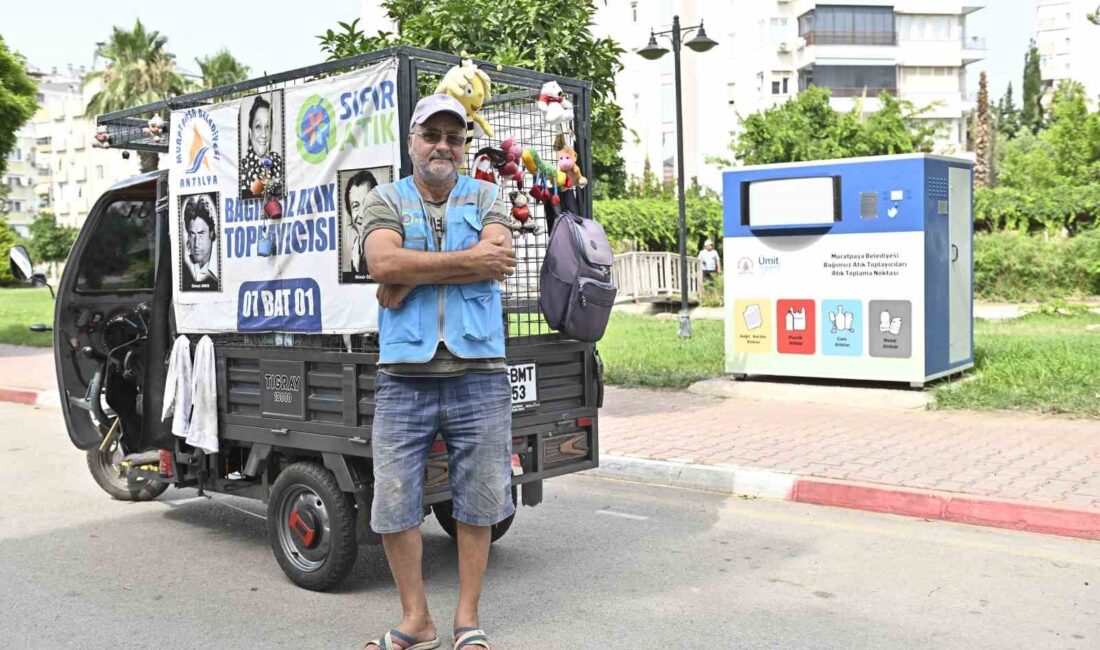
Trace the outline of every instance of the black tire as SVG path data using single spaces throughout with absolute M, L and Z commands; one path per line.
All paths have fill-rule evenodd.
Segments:
M 433 505 L 432 510 L 439 524 L 450 537 L 457 541 L 457 526 L 453 514 L 453 501 L 445 501 Z M 515 514 L 492 526 L 491 543 L 495 543 L 505 535 L 510 528 L 515 518 Z M 517 504 L 517 488 L 513 485 L 511 492 L 513 504 Z
M 267 510 L 268 534 L 273 553 L 286 576 L 298 586 L 315 591 L 325 591 L 334 587 L 344 580 L 354 565 L 358 551 L 355 526 L 356 512 L 353 497 L 341 491 L 333 474 L 316 462 L 297 462 L 280 472 L 272 487 Z M 292 528 L 292 521 L 304 527 Z
M 86 459 L 89 470 L 96 483 L 113 498 L 124 501 L 150 501 L 162 494 L 169 486 L 167 482 L 140 480 L 132 481 L 119 476 L 119 464 L 126 454 L 117 440 L 108 450 L 100 452 L 98 447 L 86 451 Z

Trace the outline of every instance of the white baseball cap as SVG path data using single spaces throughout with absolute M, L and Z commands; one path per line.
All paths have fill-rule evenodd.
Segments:
M 713 241 L 711 239 L 707 239 L 704 244 L 705 246 L 709 245 L 713 245 Z
M 464 124 L 467 122 L 465 107 L 455 98 L 446 94 L 432 94 L 423 97 L 418 101 L 412 114 L 410 124 L 415 125 L 421 124 L 434 115 L 442 112 L 450 114 Z

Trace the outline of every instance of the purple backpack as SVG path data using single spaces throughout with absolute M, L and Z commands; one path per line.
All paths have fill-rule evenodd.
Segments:
M 605 333 L 617 289 L 610 281 L 613 256 L 610 245 L 602 227 L 595 220 L 583 218 L 571 212 L 562 212 L 554 222 L 540 275 L 540 309 L 550 327 L 574 339 L 587 342 L 597 342 Z

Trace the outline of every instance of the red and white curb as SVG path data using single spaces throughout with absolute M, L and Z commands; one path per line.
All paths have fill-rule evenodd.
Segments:
M 755 497 L 771 498 L 804 503 L 847 508 L 1095 540 L 1100 540 L 1100 510 L 1070 507 L 879 484 L 860 483 L 729 465 L 713 466 L 603 454 L 598 468 L 587 474 L 613 479 Z
M 5 402 L 36 406 L 50 406 L 55 407 L 60 406 L 60 398 L 57 390 L 45 390 L 41 391 L 32 389 L 6 388 L 0 387 L 0 402 Z

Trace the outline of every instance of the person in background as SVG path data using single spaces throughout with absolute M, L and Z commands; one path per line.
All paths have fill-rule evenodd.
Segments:
M 715 275 L 721 275 L 722 271 L 722 265 L 720 255 L 715 248 L 712 239 L 707 239 L 704 244 L 704 249 L 698 254 L 698 258 L 701 262 L 704 279 L 704 282 L 708 282 L 713 281 Z

